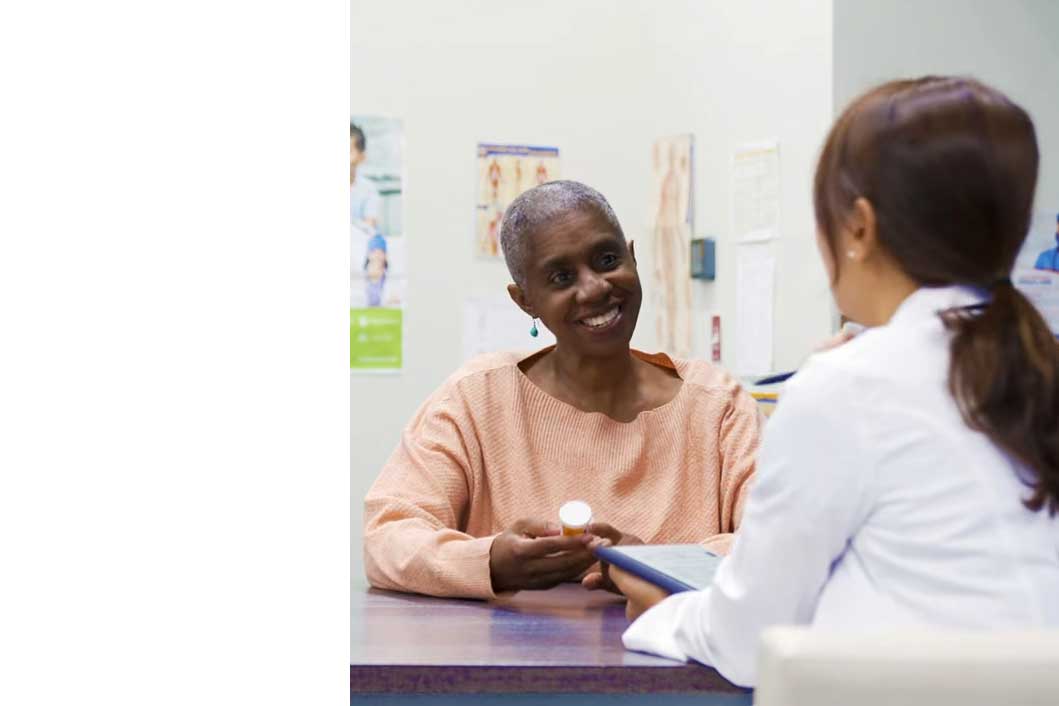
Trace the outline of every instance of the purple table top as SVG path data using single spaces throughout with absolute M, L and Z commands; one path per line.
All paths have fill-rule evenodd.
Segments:
M 495 602 L 448 599 L 353 588 L 351 606 L 351 690 L 355 693 L 466 693 L 563 692 L 568 693 L 743 692 L 712 669 L 694 664 L 685 664 L 625 650 L 619 637 L 627 626 L 622 598 L 603 592 L 590 592 L 573 583 L 545 591 L 525 591 Z

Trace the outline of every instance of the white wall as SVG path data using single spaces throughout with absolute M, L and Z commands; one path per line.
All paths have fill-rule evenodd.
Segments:
M 363 495 L 398 441 L 400 431 L 421 401 L 461 364 L 462 306 L 466 297 L 502 294 L 509 279 L 502 263 L 475 260 L 472 250 L 476 171 L 474 148 L 478 141 L 522 142 L 560 147 L 562 176 L 583 181 L 599 189 L 611 202 L 629 237 L 637 241 L 646 302 L 633 345 L 654 351 L 654 322 L 650 302 L 651 249 L 646 225 L 651 143 L 658 136 L 693 131 L 696 139 L 696 233 L 719 236 L 717 282 L 695 282 L 699 312 L 717 308 L 724 319 L 724 359 L 734 354 L 734 249 L 727 243 L 730 149 L 744 141 L 778 137 L 782 156 L 782 239 L 771 246 L 778 259 L 775 368 L 793 367 L 829 328 L 827 284 L 815 254 L 809 189 L 814 157 L 831 119 L 831 4 L 828 0 L 739 2 L 690 0 L 643 3 L 590 0 L 419 2 L 354 2 L 352 13 L 352 112 L 389 114 L 404 119 L 406 134 L 405 218 L 410 278 L 406 309 L 405 369 L 398 377 L 351 377 L 351 534 L 354 580 L 363 580 L 359 563 Z M 705 319 L 695 322 L 704 335 Z
M 826 279 L 816 251 L 810 189 L 816 156 L 831 121 L 831 3 L 825 0 L 717 2 L 686 1 L 654 3 L 658 11 L 651 16 L 648 52 L 654 56 L 655 69 L 641 95 L 659 108 L 653 119 L 656 134 L 693 131 L 696 142 L 696 233 L 718 236 L 718 281 L 710 286 L 694 282 L 700 311 L 716 309 L 722 314 L 724 364 L 733 365 L 736 336 L 736 248 L 729 237 L 730 165 L 732 151 L 745 142 L 778 138 L 781 156 L 781 237 L 769 245 L 777 263 L 776 282 L 773 370 L 792 370 L 829 331 L 831 304 Z M 705 335 L 705 322 L 700 320 L 698 331 Z M 696 351 L 705 356 L 705 346 Z
M 861 0 L 836 0 L 834 11 L 834 90 L 837 113 L 857 94 L 885 80 L 929 74 L 971 75 L 1000 89 L 1029 112 L 1036 126 L 1041 157 L 1037 197 L 1038 206 L 1059 207 L 1059 2 L 1052 0 L 897 0 L 866 2 Z

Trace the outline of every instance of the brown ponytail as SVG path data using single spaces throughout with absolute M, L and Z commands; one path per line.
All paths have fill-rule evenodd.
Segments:
M 967 425 L 982 433 L 1029 472 L 1022 479 L 1032 491 L 1025 505 L 1035 511 L 1059 512 L 1059 346 L 1039 312 L 1007 279 L 1029 229 L 1039 158 L 1034 127 L 1026 112 L 995 90 L 972 79 L 927 77 L 884 84 L 860 97 L 846 109 L 829 134 L 818 164 L 814 186 L 814 204 L 818 226 L 833 250 L 838 226 L 857 198 L 866 198 L 875 208 L 879 241 L 910 277 L 923 286 L 970 285 L 989 292 L 989 302 L 979 306 L 942 312 L 942 321 L 952 334 L 949 388 Z
M 994 443 L 1036 474 L 1023 479 L 1032 490 L 1032 495 L 1024 504 L 1035 512 L 1046 507 L 1051 515 L 1059 509 L 1059 346 L 1038 311 L 1009 281 L 994 287 L 991 301 L 979 312 L 957 309 L 942 313 L 944 324 L 952 332 L 949 386 L 964 419 L 970 427 L 987 435 Z

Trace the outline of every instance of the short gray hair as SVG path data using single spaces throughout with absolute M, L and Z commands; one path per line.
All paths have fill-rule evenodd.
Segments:
M 624 240 L 625 236 L 613 210 L 605 198 L 596 190 L 579 182 L 568 180 L 559 180 L 546 183 L 525 191 L 510 204 L 504 213 L 501 226 L 500 238 L 501 248 L 509 271 L 516 284 L 523 287 L 525 280 L 529 241 L 533 234 L 556 219 L 571 212 L 592 209 Z

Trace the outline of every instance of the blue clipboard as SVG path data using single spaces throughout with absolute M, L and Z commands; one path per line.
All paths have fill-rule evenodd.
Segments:
M 593 552 L 602 561 L 616 566 L 672 593 L 701 590 L 707 587 L 722 558 L 697 544 L 685 545 L 639 545 L 600 547 Z M 694 563 L 695 567 L 696 585 L 671 574 L 669 570 L 685 568 L 688 563 Z M 680 554 L 679 564 L 670 562 L 662 552 L 673 554 Z M 687 571 L 679 571 L 682 575 L 687 576 Z

